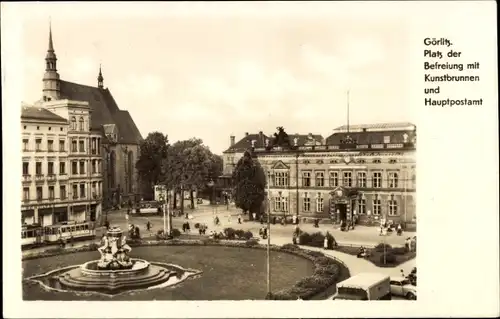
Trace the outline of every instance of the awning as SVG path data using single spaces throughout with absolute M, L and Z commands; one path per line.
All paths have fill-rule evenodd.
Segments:
M 34 215 L 34 210 L 22 210 L 21 213 L 22 213 L 22 217 L 24 218 L 33 217 Z
M 76 213 L 83 212 L 86 210 L 86 205 L 79 205 L 77 206 L 73 206 L 72 211 Z

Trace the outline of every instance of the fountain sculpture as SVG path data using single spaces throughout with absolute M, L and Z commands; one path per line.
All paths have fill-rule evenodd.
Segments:
M 47 288 L 62 291 L 72 290 L 102 293 L 112 295 L 126 291 L 164 287 L 179 283 L 189 277 L 201 273 L 193 270 L 187 270 L 175 265 L 160 263 L 151 263 L 143 259 L 130 258 L 131 247 L 126 242 L 126 237 L 118 226 L 109 229 L 103 238 L 103 245 L 97 249 L 101 255 L 100 259 L 87 262 L 81 265 L 67 267 L 55 270 L 48 273 L 30 278 L 38 282 Z

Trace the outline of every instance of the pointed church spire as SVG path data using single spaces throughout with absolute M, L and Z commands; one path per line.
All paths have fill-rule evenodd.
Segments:
M 57 58 L 54 49 L 53 42 L 51 25 L 51 21 L 49 19 L 49 41 L 48 48 L 45 60 L 46 66 L 45 73 L 43 79 L 44 86 L 43 89 L 43 97 L 45 101 L 59 99 L 60 95 L 60 80 L 59 75 L 57 72 Z
M 98 88 L 103 88 L 103 80 L 104 80 L 103 78 L 101 64 L 100 64 L 99 68 L 99 72 L 97 80 L 98 80 Z

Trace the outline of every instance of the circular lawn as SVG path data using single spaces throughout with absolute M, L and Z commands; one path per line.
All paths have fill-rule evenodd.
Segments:
M 202 271 L 201 277 L 189 279 L 174 287 L 124 293 L 108 298 L 112 300 L 229 300 L 264 299 L 267 291 L 266 281 L 267 275 L 266 250 L 258 249 L 215 246 L 144 246 L 132 249 L 131 257 L 145 259 L 151 262 L 160 262 L 176 264 L 184 268 L 191 268 Z M 301 257 L 281 252 L 271 251 L 271 286 L 273 291 L 291 287 L 301 278 L 312 275 L 314 270 L 313 263 Z M 36 275 L 42 274 L 60 267 L 81 264 L 87 261 L 99 259 L 99 252 L 80 252 L 23 261 L 23 279 Z M 51 292 L 44 290 L 38 283 L 23 280 L 23 300 L 103 300 L 103 295 L 81 296 L 71 292 Z

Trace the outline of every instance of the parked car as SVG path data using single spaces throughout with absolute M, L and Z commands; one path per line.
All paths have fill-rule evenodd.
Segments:
M 403 297 L 409 300 L 415 300 L 417 299 L 417 295 L 416 286 L 412 285 L 410 281 L 406 278 L 402 277 L 391 277 L 390 282 L 390 286 L 391 294 L 395 296 L 398 296 Z
M 333 300 L 391 300 L 391 289 L 389 276 L 377 273 L 360 273 L 341 282 L 337 283 L 337 293 L 334 295 Z

